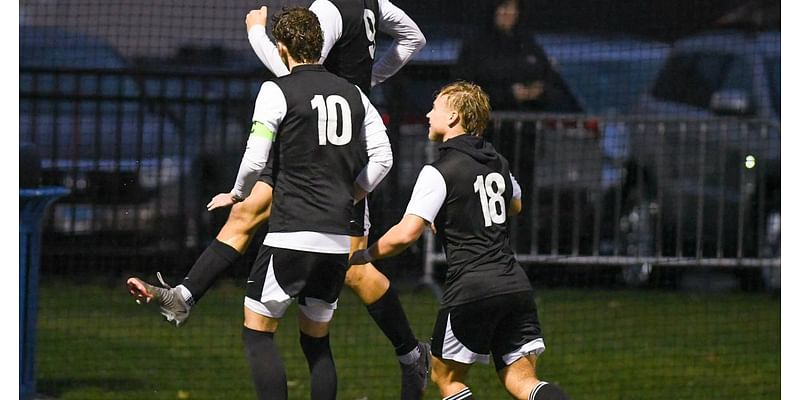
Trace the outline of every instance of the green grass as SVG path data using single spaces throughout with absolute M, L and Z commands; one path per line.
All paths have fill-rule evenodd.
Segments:
M 573 290 L 540 290 L 536 294 L 548 349 L 539 360 L 539 375 L 545 380 L 559 383 L 575 399 L 772 399 L 780 397 L 780 302 L 766 295 L 745 293 L 700 295 L 681 292 Z M 179 330 L 163 322 L 155 310 L 134 304 L 121 283 L 118 287 L 45 281 L 41 285 L 37 353 L 39 393 L 62 399 L 253 399 L 254 394 L 240 339 L 243 289 L 227 281 L 212 289 L 195 310 L 187 325 Z M 345 288 L 333 322 L 332 345 L 339 375 L 339 399 L 397 399 L 400 372 L 390 344 L 376 327 L 356 297 Z M 276 336 L 287 369 L 291 399 L 308 398 L 307 370 L 299 346 L 293 305 Z M 428 339 L 438 305 L 428 292 L 403 291 L 400 296 L 418 337 Z M 497 380 L 493 366 L 475 365 L 467 380 L 478 399 L 508 399 Z M 426 399 L 440 398 L 433 384 L 426 393 Z

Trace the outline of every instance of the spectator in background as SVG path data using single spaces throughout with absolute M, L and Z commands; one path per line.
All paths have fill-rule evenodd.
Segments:
M 455 78 L 468 80 L 479 84 L 489 94 L 494 110 L 546 110 L 548 106 L 550 82 L 554 73 L 544 52 L 535 42 L 521 31 L 518 24 L 521 12 L 519 0 L 501 0 L 495 7 L 492 20 L 478 36 L 472 40 L 464 41 L 455 71 Z

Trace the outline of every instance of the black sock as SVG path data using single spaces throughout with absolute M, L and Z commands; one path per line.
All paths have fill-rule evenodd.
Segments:
M 311 400 L 336 399 L 337 383 L 337 374 L 329 343 L 329 335 L 319 338 L 312 337 L 300 332 L 300 343 L 308 363 L 310 374 Z
M 243 326 L 242 335 L 246 357 L 250 365 L 252 377 L 258 399 L 288 399 L 288 392 L 286 374 L 278 349 L 273 340 L 273 333 L 257 331 Z
M 443 400 L 457 400 L 474 399 L 474 398 L 469 387 L 466 387 L 457 393 L 444 398 Z
M 393 345 L 398 356 L 406 354 L 414 349 L 418 345 L 418 341 L 412 331 L 406 315 L 399 300 L 398 296 L 391 286 L 384 295 L 374 303 L 367 306 L 367 310 L 373 319 Z
M 182 283 L 192 294 L 193 303 L 197 303 L 204 294 L 213 284 L 224 270 L 234 264 L 236 260 L 240 257 L 240 253 L 230 246 L 216 239 L 209 245 L 196 261 L 184 279 Z
M 569 398 L 564 391 L 563 391 L 557 385 L 542 381 L 534 387 L 531 392 L 529 396 L 529 400 L 569 400 Z

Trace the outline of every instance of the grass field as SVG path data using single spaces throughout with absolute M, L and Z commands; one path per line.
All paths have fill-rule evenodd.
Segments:
M 558 383 L 575 399 L 774 399 L 780 397 L 780 301 L 762 293 L 694 294 L 684 292 L 539 289 L 536 294 L 548 349 L 540 359 L 539 371 L 542 379 Z M 116 287 L 58 282 L 55 278 L 44 278 L 41 286 L 37 353 L 39 393 L 59 399 L 253 399 L 254 395 L 240 339 L 243 289 L 227 281 L 212 289 L 199 305 L 186 326 L 178 329 L 165 324 L 154 310 L 134 304 L 121 283 Z M 353 294 L 345 288 L 332 327 L 332 344 L 339 375 L 339 399 L 397 399 L 399 384 L 399 370 L 390 345 Z M 293 306 L 276 336 L 288 371 L 291 400 L 308 398 L 307 370 L 299 347 Z M 401 291 L 401 298 L 418 337 L 428 339 L 438 304 L 428 292 Z M 467 379 L 479 399 L 508 399 L 498 382 L 492 366 L 476 365 Z M 435 387 L 429 386 L 425 399 L 440 398 Z

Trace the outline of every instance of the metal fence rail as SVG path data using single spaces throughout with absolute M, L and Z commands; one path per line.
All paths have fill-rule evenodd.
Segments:
M 42 161 L 42 184 L 66 186 L 72 193 L 53 207 L 45 232 L 46 254 L 52 257 L 90 255 L 173 255 L 201 245 L 216 233 L 213 216 L 200 211 L 204 199 L 232 182 L 247 135 L 253 100 L 263 78 L 254 74 L 174 73 L 116 70 L 20 68 L 20 141 L 33 143 Z
M 513 172 L 523 188 L 523 214 L 509 221 L 511 239 L 520 260 L 525 263 L 622 265 L 632 264 L 778 268 L 780 264 L 780 124 L 774 121 L 732 118 L 678 118 L 647 116 L 597 116 L 529 113 L 496 113 L 486 135 L 509 160 Z M 175 254 L 202 247 L 215 233 L 224 215 L 204 213 L 203 201 L 233 181 L 246 136 L 253 100 L 263 77 L 250 74 L 180 73 L 22 68 L 20 72 L 20 140 L 35 143 L 42 159 L 44 184 L 66 186 L 73 194 L 55 205 L 45 232 L 46 254 L 57 257 L 78 253 L 105 254 Z M 426 126 L 419 116 L 392 115 L 389 127 L 397 157 L 392 178 L 386 180 L 391 193 L 377 196 L 387 214 L 401 212 L 419 167 L 435 155 L 426 138 Z M 429 237 L 424 249 L 426 282 L 432 280 L 433 265 L 446 259 Z M 393 216 L 377 220 L 388 225 Z
M 725 118 L 702 119 L 647 116 L 598 117 L 582 115 L 554 115 L 507 113 L 495 113 L 487 136 L 510 162 L 511 169 L 523 189 L 523 213 L 509 221 L 510 238 L 520 262 L 546 264 L 648 265 L 780 268 L 780 124 L 773 121 Z M 426 282 L 432 282 L 434 265 L 447 260 L 431 233 L 426 234 Z M 427 154 L 430 162 L 436 157 L 432 144 Z

